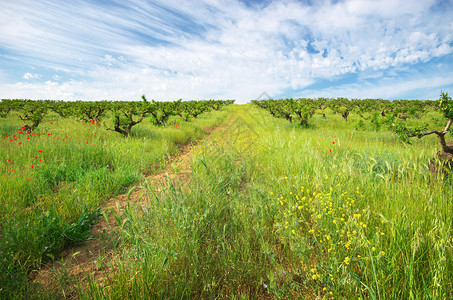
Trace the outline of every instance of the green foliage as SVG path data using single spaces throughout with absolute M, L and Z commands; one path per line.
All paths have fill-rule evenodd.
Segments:
M 74 103 L 63 101 L 55 101 L 50 104 L 50 108 L 60 116 L 60 117 L 65 118 L 73 116 L 75 114 L 75 110 L 78 103 Z
M 129 136 L 133 127 L 138 124 L 149 114 L 151 118 L 151 123 L 157 126 L 165 126 L 168 122 L 169 118 L 173 116 L 178 115 L 182 117 L 184 121 L 188 121 L 192 118 L 196 118 L 201 114 L 211 109 L 220 110 L 221 107 L 234 103 L 234 100 L 185 101 L 180 100 L 172 102 L 148 102 L 144 94 L 141 102 L 129 101 L 79 101 L 71 102 L 47 100 L 41 100 L 37 101 L 17 99 L 12 100 L 4 99 L 0 102 L 0 117 L 4 118 L 12 111 L 19 111 L 21 120 L 33 122 L 27 128 L 31 131 L 37 128 L 44 118 L 49 109 L 55 112 L 62 118 L 75 117 L 87 123 L 99 125 L 106 116 L 110 115 L 109 122 L 105 128 L 119 133 L 126 137 Z
M 396 123 L 392 123 L 392 129 L 404 143 L 411 144 L 410 139 L 412 137 L 417 137 L 421 138 L 423 133 L 427 130 L 427 125 L 423 125 L 416 127 L 410 127 L 406 126 L 406 124 L 398 122 Z
M 309 125 L 308 122 L 311 117 L 315 114 L 317 107 L 317 106 L 314 100 L 302 98 L 303 99 L 298 99 L 294 108 L 294 112 L 297 116 L 299 120 L 300 124 L 300 125 L 305 127 Z
M 413 105 L 404 104 L 396 103 L 394 107 L 399 107 L 399 109 L 395 109 L 386 121 L 389 126 L 390 130 L 396 133 L 403 142 L 410 144 L 410 137 L 416 137 L 421 138 L 425 135 L 427 135 L 428 125 L 426 124 L 419 124 L 415 126 L 408 125 L 405 121 L 406 121 L 406 117 L 401 117 L 401 114 L 403 111 L 409 114 L 412 112 L 413 116 L 415 111 L 419 111 L 422 106 L 418 101 Z M 453 119 L 453 100 L 448 95 L 448 93 L 441 92 L 441 97 L 436 101 L 436 105 L 443 114 L 444 117 L 448 119 Z M 438 133 L 442 135 L 442 140 L 444 133 L 435 130 L 430 133 Z M 419 118 L 418 114 L 416 117 Z
M 47 113 L 48 108 L 46 103 L 42 103 L 30 100 L 29 100 L 22 101 L 20 112 L 22 114 L 19 116 L 21 120 L 28 121 L 32 122 L 30 123 L 32 124 L 28 126 L 30 132 L 37 128 L 38 126 L 42 121 Z
M 359 119 L 356 124 L 355 127 L 356 129 L 365 130 L 366 128 L 366 127 L 365 123 L 363 119 Z
M 0 118 L 6 118 L 8 114 L 11 110 L 12 108 L 8 100 L 2 100 L 0 103 Z
M 392 101 L 380 99 L 360 99 L 334 98 L 319 98 L 315 99 L 305 98 L 296 99 L 288 98 L 277 100 L 253 100 L 252 103 L 269 111 L 272 116 L 285 119 L 292 123 L 294 118 L 298 118 L 300 126 L 307 127 L 309 120 L 313 117 L 315 113 L 322 113 L 325 117 L 325 109 L 328 108 L 335 114 L 341 115 L 346 122 L 352 113 L 357 115 L 371 123 L 370 128 L 375 131 L 379 131 L 384 124 L 389 123 L 388 119 L 405 121 L 412 116 L 418 119 L 433 105 L 433 101 L 409 100 L 398 100 Z
M 72 105 L 76 106 L 75 107 L 72 113 L 76 115 L 75 116 L 84 121 L 87 122 L 101 121 L 108 109 L 110 109 L 113 102 L 116 106 L 119 102 L 100 101 L 88 102 L 78 101 Z M 66 106 L 63 101 L 63 106 L 60 111 Z
M 107 130 L 111 130 L 119 133 L 126 137 L 128 137 L 132 129 L 132 127 L 142 122 L 145 115 L 149 112 L 148 107 L 148 103 L 143 95 L 143 103 L 133 102 L 116 102 L 111 105 L 112 114 L 111 121 L 113 128 L 107 128 Z M 134 120 L 134 119 L 135 116 L 139 117 Z
M 447 93 L 441 92 L 441 95 L 439 99 L 436 103 L 436 104 L 443 113 L 444 117 L 448 119 L 453 119 L 453 101 L 451 97 L 447 95 L 449 94 Z

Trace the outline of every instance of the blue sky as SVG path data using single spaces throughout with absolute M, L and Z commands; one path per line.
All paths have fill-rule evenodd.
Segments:
M 238 103 L 245 103 L 265 92 L 274 98 L 297 97 L 330 97 L 408 99 L 437 99 L 441 90 L 453 93 L 453 1 L 417 0 L 401 0 L 271 1 L 210 0 L 184 1 L 44 0 L 36 1 L 26 0 L 0 1 L 0 98 L 52 99 L 69 100 L 139 100 L 143 93 L 150 99 L 164 100 L 236 99 Z

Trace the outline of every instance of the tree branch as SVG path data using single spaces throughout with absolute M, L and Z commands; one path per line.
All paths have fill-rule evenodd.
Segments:
M 453 155 L 453 148 L 451 145 L 447 145 L 446 141 L 445 140 L 445 136 L 448 132 L 453 121 L 453 119 L 450 119 L 447 123 L 445 128 L 443 131 L 433 130 L 432 130 L 428 132 L 417 134 L 409 134 L 406 136 L 411 137 L 416 137 L 421 138 L 428 135 L 435 134 L 438 136 L 443 152 L 448 153 L 452 153 Z
M 453 119 L 450 119 L 447 124 L 444 130 L 444 132 L 447 132 L 449 129 L 452 123 Z
M 423 133 L 417 134 L 409 134 L 406 136 L 411 137 L 416 137 L 421 138 L 428 135 L 435 134 L 439 136 L 443 136 L 448 132 L 446 131 L 431 130 L 431 131 Z

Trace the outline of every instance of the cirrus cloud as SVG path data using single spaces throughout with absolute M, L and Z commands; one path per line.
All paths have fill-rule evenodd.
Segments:
M 398 98 L 405 97 L 436 98 L 440 89 L 453 88 L 453 80 L 449 71 L 453 66 L 453 22 L 447 17 L 453 14 L 453 5 L 447 1 L 426 0 L 411 2 L 396 0 L 381 0 L 321 1 L 310 4 L 304 1 L 265 1 L 260 4 L 237 1 L 208 0 L 195 2 L 183 1 L 172 2 L 135 0 L 126 5 L 119 1 L 80 1 L 68 3 L 59 1 L 46 0 L 37 2 L 18 1 L 0 3 L 0 67 L 0 72 L 6 74 L 6 80 L 0 86 L 0 98 L 81 99 L 123 99 L 138 100 L 143 93 L 157 100 L 226 98 L 236 99 L 243 103 L 258 96 L 264 91 L 275 97 L 327 95 L 353 97 L 374 91 L 374 97 Z

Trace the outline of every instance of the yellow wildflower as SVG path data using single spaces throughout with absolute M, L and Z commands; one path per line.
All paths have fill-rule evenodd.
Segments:
M 346 265 L 349 265 L 350 261 L 350 258 L 349 257 L 345 257 L 344 262 Z

